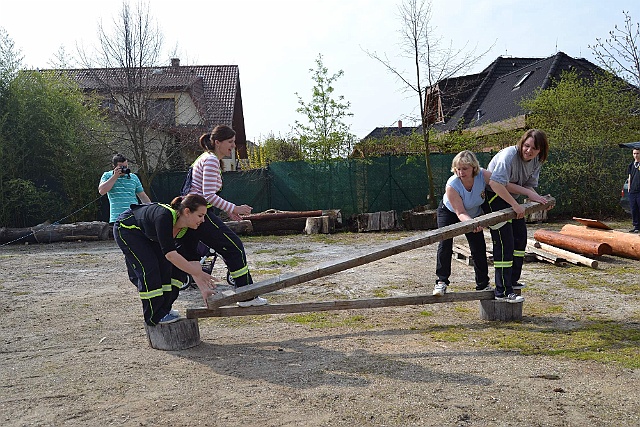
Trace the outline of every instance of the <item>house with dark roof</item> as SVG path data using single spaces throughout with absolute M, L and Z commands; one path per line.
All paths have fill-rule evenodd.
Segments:
M 520 105 L 521 99 L 532 97 L 537 90 L 549 88 L 559 80 L 563 71 L 576 71 L 580 77 L 587 78 L 605 70 L 584 59 L 570 57 L 561 51 L 547 58 L 525 58 L 499 57 L 480 73 L 444 79 L 427 90 L 426 101 L 431 105 L 425 105 L 425 111 L 429 111 L 428 123 L 438 132 L 466 131 L 475 133 L 479 136 L 526 128 L 526 113 Z M 402 128 L 401 121 L 398 128 L 377 127 L 361 141 L 381 139 L 385 136 L 391 135 L 399 137 L 422 132 L 422 126 Z
M 356 144 L 349 157 L 358 158 L 363 158 L 371 156 L 406 154 L 414 151 L 410 145 L 410 137 L 422 128 L 421 127 L 409 126 L 404 126 L 402 121 L 398 119 L 397 126 L 387 127 L 377 127 Z
M 60 70 L 73 78 L 85 92 L 93 92 L 104 99 L 103 105 L 111 110 L 112 114 L 128 115 L 127 111 L 123 111 L 121 98 L 133 95 L 130 87 L 139 88 L 138 93 L 143 103 L 139 108 L 145 110 L 145 120 L 149 121 L 157 135 L 156 140 L 169 138 L 174 149 L 178 148 L 181 153 L 181 162 L 188 163 L 202 151 L 197 141 L 200 135 L 211 130 L 216 125 L 221 124 L 230 126 L 236 131 L 236 144 L 238 157 L 247 159 L 246 138 L 238 65 L 209 65 L 181 66 L 179 58 L 172 58 L 170 66 L 139 68 L 132 71 L 121 68 L 112 68 Z
M 575 71 L 580 77 L 587 78 L 605 70 L 584 59 L 570 57 L 561 51 L 547 58 L 519 58 L 499 57 L 480 73 L 472 75 L 445 79 L 431 89 L 438 104 L 437 113 L 430 117 L 430 122 L 438 132 L 448 132 L 456 130 L 466 130 L 483 135 L 525 128 L 526 113 L 519 104 L 523 99 L 532 97 L 536 91 L 550 88 L 558 80 L 564 71 Z

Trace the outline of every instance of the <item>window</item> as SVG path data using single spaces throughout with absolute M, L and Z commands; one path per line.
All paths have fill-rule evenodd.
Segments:
M 534 71 L 528 71 L 515 83 L 512 89 L 513 90 L 518 89 L 524 82 L 533 72 Z
M 168 125 L 175 125 L 175 100 L 172 98 L 156 98 L 148 101 L 147 106 L 147 112 L 149 121 L 157 124 Z

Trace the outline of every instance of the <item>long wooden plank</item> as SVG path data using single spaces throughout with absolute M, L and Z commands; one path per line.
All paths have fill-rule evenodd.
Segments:
M 564 249 L 560 248 L 541 242 L 537 242 L 533 245 L 538 248 L 555 255 L 573 264 L 587 266 L 591 268 L 598 269 L 598 261 L 589 258 Z
M 605 224 L 597 220 L 583 218 L 573 217 L 573 219 L 584 225 L 588 227 L 596 228 L 606 230 L 612 230 L 612 228 Z
M 233 306 L 213 308 L 189 308 L 186 312 L 187 318 L 220 317 L 293 313 L 338 310 L 375 308 L 393 306 L 417 305 L 478 300 L 485 300 L 494 299 L 494 293 L 491 289 L 487 291 L 479 291 L 448 293 L 442 296 L 420 295 L 366 299 L 344 300 L 279 304 L 270 304 L 262 306 L 244 308 Z
M 247 300 L 263 294 L 309 281 L 404 252 L 470 232 L 479 226 L 486 227 L 515 218 L 516 215 L 512 208 L 507 208 L 500 211 L 480 216 L 471 220 L 428 231 L 419 235 L 387 244 L 368 252 L 353 255 L 345 259 L 323 263 L 313 267 L 296 272 L 286 273 L 269 279 L 244 286 L 236 292 L 228 291 L 217 293 L 208 298 L 207 305 L 209 309 L 224 306 L 239 301 Z M 534 202 L 529 202 L 521 205 L 525 210 L 525 215 L 555 206 L 555 198 L 546 195 L 547 205 Z

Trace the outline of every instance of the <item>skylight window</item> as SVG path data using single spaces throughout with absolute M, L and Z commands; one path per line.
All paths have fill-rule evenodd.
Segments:
M 524 82 L 533 72 L 534 71 L 528 71 L 515 83 L 512 89 L 513 90 L 518 89 Z

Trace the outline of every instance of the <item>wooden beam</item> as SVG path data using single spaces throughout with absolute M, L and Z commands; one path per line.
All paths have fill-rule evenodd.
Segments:
M 480 216 L 471 220 L 428 231 L 419 235 L 381 246 L 374 250 L 354 255 L 345 259 L 327 262 L 301 271 L 283 274 L 270 279 L 244 286 L 235 292 L 231 291 L 220 292 L 209 297 L 207 301 L 208 308 L 212 309 L 240 301 L 251 299 L 263 294 L 316 279 L 404 252 L 470 232 L 479 226 L 485 227 L 513 219 L 517 216 L 511 207 L 496 212 Z M 525 203 L 521 205 L 525 210 L 525 215 L 534 212 L 550 208 L 555 205 L 555 198 L 546 195 L 548 201 L 546 205 L 534 202 Z
M 241 217 L 245 220 L 257 221 L 262 220 L 267 220 L 282 219 L 295 218 L 318 217 L 323 215 L 323 210 L 314 210 L 312 211 L 281 211 L 269 212 L 257 213 L 244 215 Z
M 447 293 L 443 296 L 421 295 L 366 299 L 344 300 L 279 304 L 270 304 L 262 306 L 241 308 L 235 306 L 211 308 L 189 308 L 186 312 L 187 318 L 220 317 L 295 313 L 337 310 L 358 309 L 377 308 L 381 307 L 415 305 L 494 299 L 494 293 L 491 289 L 487 291 L 479 291 Z
M 560 248 L 541 242 L 535 242 L 534 246 L 547 252 L 553 254 L 566 261 L 576 265 L 582 265 L 587 266 L 591 268 L 598 269 L 598 261 L 589 258 L 572 252 L 564 249 Z

